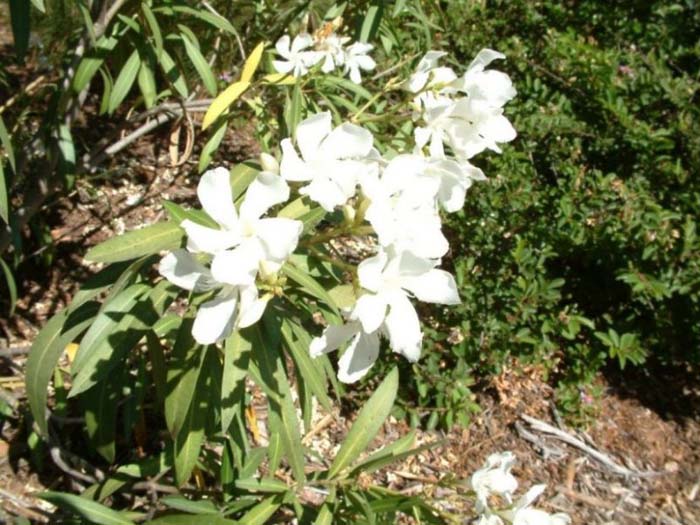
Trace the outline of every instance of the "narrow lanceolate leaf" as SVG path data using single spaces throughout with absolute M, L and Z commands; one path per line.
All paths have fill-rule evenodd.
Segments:
M 43 437 L 48 435 L 46 417 L 47 387 L 60 357 L 67 345 L 72 342 L 89 326 L 97 312 L 99 305 L 95 302 L 86 302 L 77 309 L 69 313 L 65 310 L 57 314 L 49 320 L 33 341 L 27 360 L 25 380 L 27 396 L 33 417 Z
M 148 60 L 144 58 L 141 63 L 138 75 L 138 85 L 143 96 L 145 105 L 149 109 L 154 105 L 157 95 L 155 78 L 153 70 Z
M 338 316 L 341 316 L 338 308 L 333 299 L 323 286 L 307 273 L 302 271 L 289 261 L 283 268 L 283 272 L 293 281 L 299 285 L 305 292 L 322 301 L 331 308 L 334 313 Z
M 30 29 L 30 4 L 25 0 L 9 0 L 11 25 L 14 41 L 15 53 L 21 60 L 26 53 L 29 45 Z
M 266 83 L 276 85 L 294 85 L 296 81 L 295 77 L 289 74 L 283 73 L 274 73 L 263 76 L 263 81 Z
M 44 14 L 46 10 L 44 0 L 31 0 L 33 5 L 40 11 Z
M 12 272 L 10 268 L 4 260 L 0 259 L 0 267 L 3 273 L 10 298 L 10 309 L 9 313 L 11 317 L 14 313 L 17 300 L 17 289 L 15 280 Z
M 269 321 L 263 329 L 259 323 L 251 329 L 253 340 L 253 355 L 260 372 L 259 382 L 268 397 L 270 408 L 270 426 L 279 432 L 286 457 L 296 480 L 301 483 L 305 478 L 304 469 L 303 450 L 296 412 L 293 404 L 290 386 L 283 360 L 279 350 L 279 340 L 274 340 L 278 337 L 280 320 L 266 314 L 266 320 Z
M 358 457 L 367 447 L 376 435 L 392 409 L 398 387 L 398 369 L 394 367 L 360 411 L 358 416 L 336 456 L 328 472 L 330 478 L 336 477 Z
M 218 117 L 228 110 L 231 105 L 247 90 L 250 85 L 250 82 L 239 81 L 232 84 L 219 94 L 207 110 L 203 119 L 202 126 L 203 130 L 210 126 Z
M 126 97 L 131 89 L 137 76 L 141 64 L 141 60 L 138 51 L 134 50 L 124 65 L 115 82 L 111 94 L 108 107 L 108 112 L 113 113 Z
M 110 375 L 109 381 L 99 381 L 95 386 L 91 394 L 82 398 L 85 409 L 85 427 L 92 444 L 100 455 L 109 463 L 114 463 L 116 451 L 116 429 L 117 409 L 122 398 L 123 374 L 121 370 L 116 373 Z
M 145 19 L 155 43 L 156 47 L 156 56 L 160 56 L 163 49 L 163 37 L 157 20 L 153 12 L 146 1 L 142 1 L 141 6 Z
M 167 371 L 166 380 L 165 418 L 167 427 L 174 439 L 178 435 L 192 403 L 202 366 L 205 349 L 195 341 L 191 334 L 193 323 L 192 319 L 185 319 L 182 323 L 174 346 L 172 358 Z
M 100 312 L 100 313 L 92 324 L 80 343 L 80 347 L 72 363 L 72 370 L 73 374 L 79 373 L 84 364 L 92 353 L 109 335 L 136 303 L 138 299 L 149 291 L 149 287 L 144 284 L 136 284 L 128 287 L 114 297 Z
M 231 169 L 230 176 L 233 199 L 236 200 L 244 193 L 252 181 L 256 178 L 260 171 L 257 166 L 250 162 L 246 161 L 238 164 Z
M 72 87 L 75 92 L 79 93 L 88 86 L 91 80 L 97 72 L 104 61 L 106 56 L 114 49 L 119 41 L 115 36 L 103 36 L 98 40 L 94 49 L 82 59 L 78 67 L 72 83 Z
M 6 223 L 4 224 L 9 224 L 9 210 L 8 187 L 4 170 L 2 158 L 0 158 L 0 218 Z
M 92 262 L 100 262 L 109 263 L 134 259 L 146 255 L 157 253 L 163 250 L 171 250 L 179 247 L 184 236 L 184 231 L 174 222 L 160 222 L 140 229 L 131 231 L 108 240 L 90 249 L 85 255 L 85 259 Z
M 212 412 L 208 404 L 211 389 L 213 385 L 213 378 L 210 374 L 200 373 L 198 379 L 188 411 L 174 441 L 174 450 L 175 476 L 178 486 L 184 485 L 188 480 L 196 464 L 204 440 L 206 421 Z M 214 352 L 204 350 L 203 361 L 218 359 Z M 201 370 L 211 369 L 207 363 L 203 363 Z
M 44 492 L 37 495 L 41 498 L 65 510 L 69 511 L 82 517 L 92 523 L 96 523 L 102 525 L 134 525 L 134 522 L 129 519 L 123 514 L 101 504 L 75 495 L 57 492 Z
M 248 525 L 264 525 L 271 516 L 275 513 L 282 503 L 282 496 L 273 496 L 264 500 L 250 510 L 238 520 L 238 523 Z
M 158 501 L 170 508 L 171 508 L 192 514 L 218 514 L 219 512 L 217 508 L 211 500 L 191 500 L 181 496 L 165 496 Z
M 282 335 L 287 347 L 298 370 L 305 383 L 324 408 L 330 412 L 332 408 L 330 399 L 327 393 L 327 380 L 325 372 L 319 362 L 310 357 L 309 350 L 311 339 L 304 329 L 297 324 L 285 318 L 282 324 Z
M 209 515 L 177 514 L 173 514 L 165 516 L 146 522 L 146 525 L 241 525 L 241 522 L 225 518 L 221 516 Z
M 16 164 L 14 150 L 11 139 L 10 135 L 1 116 L 0 117 L 0 143 L 4 150 L 4 152 L 7 156 L 11 167 L 13 171 L 16 171 Z
M 73 370 L 74 378 L 69 397 L 74 396 L 91 388 L 97 383 L 108 378 L 112 372 L 160 318 L 175 296 L 176 292 L 175 288 L 167 281 L 161 281 L 146 295 L 140 296 L 130 309 L 119 312 L 112 312 L 113 319 L 118 321 L 117 325 L 107 332 L 107 336 L 100 339 L 93 345 L 87 348 L 82 345 L 79 350 L 80 361 L 74 362 Z
M 198 171 L 201 173 L 208 167 L 212 160 L 214 154 L 224 138 L 227 128 L 227 122 L 221 120 L 214 133 L 205 144 L 200 155 L 200 159 L 198 165 Z
M 236 392 L 243 394 L 245 378 L 248 372 L 248 364 L 250 359 L 251 343 L 243 337 L 237 329 L 226 341 L 224 349 L 224 354 L 221 397 L 221 426 L 224 433 L 228 432 L 230 426 L 238 409 L 238 402 L 241 398 Z
M 248 57 L 244 65 L 241 75 L 240 80 L 244 82 L 249 82 L 252 80 L 253 76 L 257 69 L 263 54 L 266 44 L 265 42 L 260 42 Z
M 180 35 L 183 41 L 185 48 L 187 54 L 199 75 L 204 85 L 212 96 L 216 96 L 217 92 L 217 85 L 215 77 L 205 58 L 197 46 L 185 33 L 181 33 Z
M 162 69 L 166 77 L 175 90 L 181 97 L 186 98 L 189 94 L 186 82 L 180 70 L 171 56 L 163 49 L 158 59 Z
M 412 430 L 405 436 L 385 446 L 358 464 L 351 472 L 350 477 L 361 472 L 370 473 L 401 459 L 406 455 L 414 454 L 422 451 L 422 446 L 415 449 L 411 449 L 415 440 L 416 431 Z M 435 443 L 431 443 L 425 446 L 431 447 L 435 447 Z

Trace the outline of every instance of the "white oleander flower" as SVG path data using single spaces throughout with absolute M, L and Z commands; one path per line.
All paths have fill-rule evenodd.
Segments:
M 428 51 L 420 61 L 415 71 L 409 78 L 405 86 L 411 93 L 419 93 L 414 100 L 414 104 L 420 108 L 427 109 L 446 105 L 451 102 L 451 96 L 458 91 L 453 85 L 458 79 L 457 75 L 452 68 L 438 65 L 438 60 L 447 54 L 439 51 Z
M 300 189 L 300 193 L 319 203 L 325 210 L 331 211 L 337 206 L 344 204 L 355 194 L 357 185 L 360 179 L 376 169 L 375 152 L 373 148 L 373 138 L 370 132 L 359 126 L 345 123 L 332 129 L 330 112 L 322 112 L 305 119 L 296 127 L 296 143 L 301 153 L 301 158 L 289 137 L 281 142 L 282 156 L 280 167 L 280 175 L 288 181 L 309 182 Z
M 276 42 L 275 46 L 276 52 L 285 60 L 273 60 L 273 66 L 278 73 L 291 74 L 295 77 L 299 77 L 305 75 L 311 67 L 318 63 L 323 58 L 322 54 L 309 49 L 313 46 L 313 39 L 310 34 L 303 33 L 298 35 L 291 42 L 289 35 L 284 35 Z
M 502 498 L 509 506 L 512 502 L 512 496 L 518 486 L 518 482 L 510 472 L 515 462 L 515 455 L 511 452 L 503 452 L 490 455 L 482 468 L 473 473 L 470 481 L 472 488 L 476 494 L 476 508 L 477 512 L 482 513 L 489 509 L 489 505 L 488 500 L 490 496 L 495 494 Z
M 349 316 L 350 322 L 340 326 L 328 326 L 321 337 L 313 339 L 310 348 L 311 355 L 315 356 L 335 350 L 347 341 L 352 340 L 339 361 L 338 378 L 344 382 L 354 382 L 366 374 L 378 357 L 380 335 L 387 337 L 393 351 L 401 354 L 412 362 L 420 358 L 422 333 L 418 316 L 409 298 L 409 293 L 420 301 L 441 304 L 456 304 L 460 302 L 454 278 L 447 272 L 435 268 L 437 261 L 422 259 L 406 251 L 389 257 L 383 250 L 376 255 L 363 261 L 358 267 L 358 277 L 361 286 L 368 292 L 360 297 Z
M 510 521 L 513 525 L 567 525 L 571 523 L 571 519 L 567 514 L 561 513 L 551 514 L 539 509 L 532 508 L 531 506 L 534 502 L 544 491 L 546 487 L 544 484 L 539 484 L 530 488 L 516 503 L 512 508 L 502 513 L 504 517 Z
M 397 252 L 408 251 L 420 257 L 436 259 L 441 257 L 449 250 L 449 245 L 441 230 L 441 220 L 434 200 L 440 189 L 440 179 L 433 177 L 416 175 L 415 170 L 419 165 L 410 166 L 410 160 L 402 157 L 397 160 L 391 160 L 379 177 L 365 177 L 362 181 L 363 192 L 370 202 L 363 216 L 369 222 L 377 235 L 379 243 L 385 247 L 391 247 Z M 404 167 L 407 171 L 402 173 Z
M 346 48 L 344 60 L 344 74 L 349 74 L 350 79 L 356 84 L 362 84 L 361 71 L 372 71 L 376 66 L 376 62 L 367 54 L 373 49 L 373 45 L 360 42 L 356 42 Z
M 177 249 L 164 256 L 159 265 L 159 273 L 174 284 L 184 289 L 196 292 L 204 292 L 212 290 L 220 290 L 213 299 L 200 305 L 192 329 L 192 335 L 199 344 L 212 344 L 226 338 L 234 328 L 244 328 L 253 324 L 259 320 L 263 313 L 268 301 L 267 297 L 259 298 L 256 285 L 234 286 L 219 282 L 214 278 L 210 270 L 198 261 L 191 253 L 184 249 Z
M 484 69 L 494 60 L 506 58 L 504 54 L 490 49 L 482 49 L 471 63 L 461 78 L 453 83 L 454 88 L 466 94 L 473 101 L 478 101 L 492 108 L 501 108 L 516 95 L 516 91 L 508 75 L 500 71 Z
M 400 154 L 393 158 L 382 171 L 381 179 L 389 194 L 406 193 L 418 194 L 411 200 L 428 202 L 435 200 L 448 212 L 455 212 L 463 207 L 466 192 L 475 181 L 487 180 L 482 171 L 466 161 L 458 162 L 452 159 L 443 159 L 427 157 L 417 154 Z
M 329 73 L 344 65 L 346 52 L 345 45 L 350 41 L 349 37 L 340 36 L 335 33 L 331 33 L 322 40 L 318 42 L 316 48 L 322 57 L 322 63 L 321 70 L 325 73 Z

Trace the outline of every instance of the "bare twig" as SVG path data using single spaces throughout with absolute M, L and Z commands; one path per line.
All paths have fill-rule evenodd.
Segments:
M 72 477 L 87 483 L 93 484 L 97 482 L 97 478 L 74 469 L 65 461 L 63 457 L 64 452 L 59 446 L 50 446 L 50 457 L 56 466 L 65 473 Z
M 605 465 L 608 469 L 617 474 L 629 477 L 654 477 L 666 474 L 662 472 L 642 472 L 629 469 L 617 463 L 606 454 L 599 451 L 588 445 L 581 440 L 568 433 L 531 416 L 521 414 L 521 418 L 529 424 L 533 430 L 547 434 L 576 448 L 584 452 L 597 461 Z

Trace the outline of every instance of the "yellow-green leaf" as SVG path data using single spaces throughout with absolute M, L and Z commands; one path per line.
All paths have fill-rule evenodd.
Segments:
M 204 117 L 202 124 L 202 130 L 206 129 L 210 125 L 225 111 L 247 90 L 250 85 L 250 82 L 239 81 L 232 84 L 216 97 L 208 109 Z
M 291 85 L 295 84 L 296 80 L 293 76 L 285 73 L 274 73 L 263 76 L 263 80 L 265 83 L 277 85 Z
M 266 46 L 266 44 L 264 41 L 259 43 L 253 51 L 248 57 L 244 65 L 241 75 L 240 81 L 245 82 L 250 82 L 253 76 L 259 65 L 263 53 Z

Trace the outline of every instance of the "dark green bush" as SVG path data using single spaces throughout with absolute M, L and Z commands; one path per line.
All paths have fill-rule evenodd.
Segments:
M 459 55 L 464 66 L 481 47 L 492 47 L 506 54 L 508 60 L 495 66 L 511 74 L 519 96 L 507 108 L 520 137 L 500 155 L 480 156 L 478 161 L 490 180 L 471 189 L 464 212 L 449 218 L 453 264 L 460 283 L 463 305 L 439 313 L 417 371 L 417 405 L 435 409 L 431 422 L 451 423 L 472 406 L 468 384 L 497 371 L 512 358 L 543 365 L 559 388 L 559 400 L 566 409 L 577 410 L 578 388 L 588 386 L 602 367 L 698 361 L 700 354 L 700 243 L 696 235 L 700 200 L 700 102 L 697 71 L 700 66 L 700 8 L 695 1 L 677 2 L 526 1 L 449 2 L 439 17 L 443 28 L 441 45 Z

